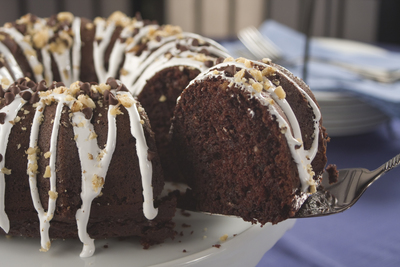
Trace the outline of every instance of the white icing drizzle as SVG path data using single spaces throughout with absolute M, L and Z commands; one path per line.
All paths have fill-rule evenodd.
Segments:
M 0 68 L 0 77 L 4 77 L 5 78 L 9 81 L 10 81 L 10 84 L 13 80 L 13 79 L 11 75 L 7 69 L 7 68 L 3 66 L 3 67 Z M 7 87 L 2 89 L 6 89 L 9 87 L 7 86 L 1 86 L 3 87 Z
M 158 209 L 154 208 L 154 203 L 152 181 L 152 163 L 147 159 L 148 150 L 142 125 L 141 124 L 141 118 L 136 106 L 136 102 L 130 93 L 126 92 L 118 92 L 117 94 L 121 95 L 125 95 L 129 97 L 134 104 L 130 107 L 125 107 L 128 112 L 130 120 L 130 127 L 132 136 L 136 139 L 136 148 L 139 161 L 140 171 L 142 180 L 143 194 L 144 199 L 143 208 L 144 214 L 146 218 L 150 220 L 154 219 L 157 215 Z
M 12 128 L 14 124 L 14 120 L 17 116 L 18 112 L 26 102 L 26 101 L 21 98 L 21 96 L 17 95 L 14 101 L 9 104 L 1 109 L 0 112 L 5 112 L 6 114 L 4 124 L 0 124 L 0 153 L 3 157 L 3 159 L 0 163 L 0 226 L 7 234 L 10 227 L 10 223 L 7 215 L 5 212 L 5 175 L 3 171 L 5 167 L 6 153 L 9 137 Z
M 313 178 L 314 174 L 311 170 L 311 164 L 318 150 L 319 122 L 321 116 L 320 112 L 314 101 L 298 86 L 296 86 L 306 97 L 314 113 L 314 139 L 311 148 L 305 151 L 304 147 L 299 124 L 291 107 L 285 99 L 281 99 L 274 93 L 276 87 L 271 84 L 268 94 L 264 91 L 258 92 L 249 84 L 239 83 L 235 82 L 235 77 L 227 77 L 224 72 L 219 71 L 217 74 L 212 71 L 218 68 L 222 68 L 231 65 L 235 65 L 236 67 L 250 71 L 252 68 L 246 67 L 243 63 L 235 62 L 225 62 L 210 70 L 202 73 L 197 77 L 191 81 L 188 87 L 194 83 L 215 75 L 225 77 L 223 78 L 234 83 L 250 93 L 251 97 L 258 99 L 262 105 L 269 106 L 270 113 L 275 116 L 280 128 L 283 129 L 288 129 L 284 133 L 293 158 L 297 166 L 302 187 L 302 191 L 306 192 L 309 187 L 316 184 Z M 271 98 L 278 104 L 285 114 L 289 122 L 289 125 L 287 122 L 279 113 L 276 109 L 267 99 Z M 268 68 L 268 65 L 258 62 L 252 61 L 253 64 L 258 64 Z
M 32 70 L 36 80 L 39 81 L 43 79 L 43 77 L 42 73 L 37 73 L 39 72 L 35 71 L 38 67 L 41 67 L 41 63 L 39 62 L 37 57 L 36 52 L 29 43 L 28 43 L 24 40 L 24 36 L 14 28 L 8 28 L 4 27 L 0 29 L 0 30 L 10 35 L 20 47 L 24 53 Z
M 104 68 L 104 57 L 105 51 L 109 44 L 111 40 L 112 35 L 115 29 L 115 22 L 110 22 L 107 26 L 105 20 L 98 20 L 96 26 L 96 30 L 94 43 L 93 50 L 93 56 L 95 69 L 99 82 L 105 82 L 108 77 L 108 73 Z M 100 41 L 100 43 L 97 42 Z
M 60 76 L 63 83 L 68 86 L 72 84 L 71 65 L 70 55 L 70 51 L 69 49 L 65 49 L 60 55 L 58 52 L 52 52 L 54 59 L 57 64 Z M 39 81 L 41 80 L 36 80 Z
M 8 48 L 1 42 L 0 43 L 0 53 L 5 56 L 4 57 L 13 73 L 16 79 L 24 77 L 24 75 L 19 65 L 16 61 L 14 57 Z M 6 75 L 8 76 L 1 75 L 4 77 L 8 78 L 12 75 Z M 10 82 L 14 80 L 9 78 Z
M 45 47 L 41 49 L 42 59 L 44 68 L 45 80 L 47 84 L 50 84 L 53 80 L 53 75 L 51 63 L 51 59 L 49 51 L 49 45 L 46 45 Z
M 73 74 L 72 81 L 76 81 L 79 80 L 80 73 L 81 57 L 81 47 L 82 45 L 80 27 L 81 29 L 81 20 L 79 17 L 75 17 L 73 22 L 72 25 L 72 30 L 74 34 L 74 41 L 72 49 L 72 72 Z

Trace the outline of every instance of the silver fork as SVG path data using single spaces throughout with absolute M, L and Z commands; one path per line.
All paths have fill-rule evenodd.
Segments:
M 260 33 L 258 29 L 252 26 L 246 28 L 239 31 L 238 36 L 239 39 L 250 52 L 254 55 L 256 59 L 268 58 L 272 60 L 273 62 L 278 61 L 283 58 L 283 53 L 268 37 L 264 36 Z
M 323 188 L 319 188 L 316 193 L 312 194 L 305 202 L 293 218 L 301 218 L 322 216 L 334 214 L 345 211 L 355 204 L 370 185 L 387 172 L 398 166 L 400 163 L 400 154 L 399 154 L 375 170 L 371 171 L 361 168 L 343 169 L 339 171 L 338 181 L 333 184 L 329 184 L 329 180 L 326 172 L 324 175 L 322 184 Z
M 272 61 L 282 65 L 289 66 L 294 65 L 296 60 L 290 62 L 284 59 L 283 52 L 268 38 L 260 33 L 258 29 L 253 26 L 251 26 L 238 31 L 238 38 L 243 44 L 253 55 L 255 59 L 270 58 Z M 400 80 L 400 69 L 392 70 L 388 71 L 377 68 L 372 68 L 367 66 L 363 66 L 337 61 L 318 58 L 310 58 L 311 61 L 317 61 L 337 66 L 357 74 L 365 78 L 377 81 L 383 83 L 391 83 Z

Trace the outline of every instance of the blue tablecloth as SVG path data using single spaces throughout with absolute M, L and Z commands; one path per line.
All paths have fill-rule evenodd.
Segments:
M 342 213 L 325 217 L 315 218 L 298 219 L 294 227 L 285 234 L 272 249 L 263 256 L 257 267 L 270 266 L 325 266 L 400 266 L 400 166 L 382 177 L 370 187 L 353 207 Z M 394 119 L 388 124 L 381 127 L 375 131 L 364 135 L 345 137 L 334 137 L 328 145 L 328 162 L 337 164 L 338 168 L 363 167 L 371 170 L 376 168 L 388 160 L 400 153 L 400 120 Z

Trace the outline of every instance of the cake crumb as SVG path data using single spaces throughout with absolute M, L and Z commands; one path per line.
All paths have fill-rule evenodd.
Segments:
M 334 164 L 329 164 L 326 169 L 326 171 L 328 174 L 329 184 L 332 184 L 337 182 L 338 181 L 339 171 L 337 170 L 337 166 Z
M 228 238 L 228 235 L 226 234 L 224 235 L 219 238 L 221 242 L 225 242 Z
M 215 244 L 213 245 L 212 246 L 212 247 L 219 248 L 222 246 L 219 244 Z
M 187 228 L 192 226 L 191 225 L 184 223 L 182 225 L 183 228 Z

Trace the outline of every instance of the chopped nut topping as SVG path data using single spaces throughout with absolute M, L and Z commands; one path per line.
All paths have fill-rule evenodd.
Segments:
M 127 94 L 119 94 L 118 93 L 117 98 L 122 105 L 127 108 L 131 107 L 135 102 L 134 99 L 133 99 Z
M 129 74 L 129 71 L 123 68 L 120 69 L 120 74 L 121 76 L 125 76 Z
M 103 83 L 102 83 L 98 86 L 94 88 L 97 89 L 98 92 L 103 95 L 104 93 L 104 91 L 109 90 L 111 90 L 111 86 L 107 84 Z
M 233 57 L 228 57 L 226 58 L 225 59 L 223 62 L 225 63 L 226 62 L 231 62 L 235 61 Z
M 257 92 L 261 92 L 263 88 L 263 87 L 260 83 L 256 82 L 255 81 L 252 85 L 253 89 L 257 91 Z
M 276 68 L 269 66 L 265 68 L 262 71 L 262 75 L 265 76 L 270 76 L 275 75 L 276 71 Z
M 44 172 L 43 178 L 50 178 L 51 176 L 51 170 L 50 166 L 46 166 L 45 173 Z
M 28 175 L 33 176 L 33 174 L 39 173 L 38 172 L 38 167 L 37 163 L 29 163 L 28 166 L 28 172 L 27 170 Z M 29 160 L 29 157 L 28 158 Z M 36 161 L 36 158 L 35 159 Z
M 1 84 L 3 87 L 7 87 L 11 84 L 10 80 L 4 77 L 2 78 L 1 79 Z
M 89 30 L 93 29 L 94 28 L 94 24 L 92 23 L 87 23 L 85 26 L 86 29 Z
M 165 102 L 167 99 L 165 95 L 161 95 L 159 99 L 159 102 Z
M 120 110 L 119 106 L 114 106 L 110 111 L 111 115 L 117 116 L 115 115 L 121 115 L 124 113 Z
M 92 178 L 92 182 L 93 190 L 96 192 L 98 192 L 100 188 L 102 188 L 104 184 L 104 182 L 105 182 L 103 177 L 97 176 L 99 175 L 94 174 Z
M 42 29 L 34 34 L 32 38 L 35 48 L 40 49 L 44 47 L 48 42 L 49 37 L 47 29 Z
M 235 79 L 235 82 L 239 82 L 237 83 L 241 82 L 241 81 L 245 74 L 245 69 L 242 69 L 234 75 Z
M 51 156 L 51 152 L 49 151 L 45 153 L 44 156 L 46 159 L 50 157 Z
M 72 104 L 71 109 L 72 112 L 77 112 L 81 110 L 82 108 L 83 110 L 83 106 L 82 102 L 78 101 L 76 101 Z
M 89 136 L 89 140 L 91 140 L 97 138 L 98 135 L 96 133 L 92 132 L 91 132 Z
M 278 97 L 278 98 L 282 100 L 283 99 L 285 99 L 286 95 L 286 94 L 282 87 L 280 86 L 278 86 L 274 91 L 274 92 Z
M 6 175 L 11 175 L 11 169 L 8 169 L 4 167 L 1 169 L 1 172 L 5 174 Z
M 52 190 L 48 191 L 48 192 L 50 199 L 55 200 L 58 198 L 58 193 L 54 191 L 50 191 Z
M 126 27 L 127 26 L 131 23 L 131 19 L 123 13 L 119 11 L 115 11 L 109 16 L 108 21 L 112 21 L 114 22 L 116 26 Z
M 72 13 L 68 12 L 61 12 L 57 14 L 57 20 L 61 22 L 64 21 L 69 22 L 67 23 L 72 23 L 73 19 L 74 19 L 74 15 Z
M 95 103 L 93 101 L 89 96 L 81 94 L 81 95 L 78 96 L 78 101 L 82 102 L 83 108 L 88 107 L 92 108 L 93 110 L 96 106 Z
M 250 73 L 258 82 L 262 82 L 263 80 L 263 76 L 261 72 L 259 70 L 255 69 L 251 69 L 250 72 Z
M 88 153 L 88 156 L 89 160 L 93 160 L 93 158 L 94 158 L 92 154 Z
M 253 65 L 251 61 L 246 59 L 245 58 L 245 62 L 244 63 L 247 68 L 252 68 Z
M 263 63 L 267 64 L 271 64 L 271 59 L 267 58 L 263 58 L 262 61 Z
M 43 65 L 39 63 L 40 64 L 38 64 L 33 68 L 33 72 L 36 74 L 42 74 L 43 72 Z

